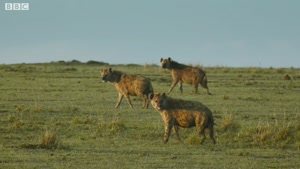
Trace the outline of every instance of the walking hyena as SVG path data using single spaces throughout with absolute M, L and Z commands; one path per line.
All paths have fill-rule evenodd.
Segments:
M 203 136 L 203 139 L 205 139 L 205 131 L 207 131 L 214 145 L 216 142 L 214 136 L 214 132 L 213 128 L 214 124 L 214 121 L 211 110 L 206 107 L 202 103 L 194 101 L 187 101 L 179 99 L 174 99 L 170 97 L 167 97 L 165 93 L 161 94 L 159 93 L 155 94 L 151 93 L 150 96 L 152 106 L 159 112 L 164 122 L 165 126 L 164 143 L 167 143 L 170 135 L 171 130 L 173 127 L 175 134 L 176 138 L 181 141 L 178 132 L 178 127 L 182 127 L 186 128 L 195 127 L 199 133 L 199 136 Z
M 163 59 L 162 57 L 160 61 L 162 65 L 162 68 L 167 69 L 171 72 L 173 80 L 173 81 L 169 90 L 168 93 L 170 93 L 177 84 L 178 82 L 179 84 L 179 88 L 182 95 L 183 90 L 182 87 L 182 83 L 186 83 L 194 86 L 194 92 L 197 93 L 198 93 L 198 86 L 200 83 L 202 87 L 206 89 L 208 95 L 209 93 L 210 95 L 209 90 L 207 84 L 207 77 L 204 71 L 199 68 L 195 67 L 193 67 L 178 63 L 174 61 L 169 57 L 168 59 Z
M 113 71 L 112 68 L 110 68 L 103 70 L 104 69 L 99 70 L 102 75 L 102 80 L 105 82 L 109 82 L 113 84 L 116 88 L 119 94 L 118 101 L 115 107 L 116 108 L 118 108 L 124 96 L 127 100 L 127 101 L 131 108 L 133 108 L 129 95 L 133 96 L 137 96 L 143 99 L 143 107 L 141 108 L 148 108 L 149 102 L 148 96 L 149 94 L 154 92 L 153 89 L 152 85 L 149 79 L 140 76 L 134 75 L 130 75 L 123 73 L 119 71 Z

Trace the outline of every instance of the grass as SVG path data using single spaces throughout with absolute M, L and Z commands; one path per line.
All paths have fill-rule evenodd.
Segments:
M 49 130 L 46 130 L 43 136 L 40 140 L 40 142 L 37 146 L 37 148 L 52 149 L 57 149 L 59 147 L 59 143 L 60 144 L 56 134 L 53 132 Z
M 181 96 L 178 89 L 174 89 L 170 96 L 173 97 L 200 101 L 212 110 L 215 120 L 215 136 L 217 141 L 217 145 L 212 145 L 209 137 L 204 141 L 198 135 L 195 128 L 187 129 L 180 129 L 179 133 L 183 144 L 178 141 L 172 132 L 168 144 L 163 144 L 164 125 L 159 114 L 151 107 L 145 110 L 140 108 L 142 103 L 140 99 L 131 96 L 134 109 L 130 108 L 124 99 L 119 109 L 114 108 L 118 95 L 113 85 L 101 81 L 99 69 L 109 67 L 129 73 L 142 75 L 151 79 L 155 92 L 165 92 L 169 89 L 172 78 L 168 72 L 155 65 L 109 65 L 105 63 L 92 61 L 86 64 L 77 61 L 67 62 L 61 61 L 56 63 L 38 64 L 0 65 L 0 168 L 169 168 L 300 168 L 300 163 L 298 158 L 300 154 L 300 127 L 299 114 L 300 70 L 296 68 L 238 68 L 214 67 L 202 68 L 207 72 L 211 96 L 206 95 L 204 90 L 199 88 L 200 95 L 192 94 L 193 89 L 190 85 L 183 84 L 183 95 Z M 292 80 L 283 80 L 288 73 Z

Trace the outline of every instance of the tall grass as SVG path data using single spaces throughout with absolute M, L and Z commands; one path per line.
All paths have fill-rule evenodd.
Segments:
M 41 139 L 40 138 L 40 142 L 37 146 L 37 148 L 48 149 L 55 149 L 59 147 L 59 143 L 60 144 L 56 134 L 50 130 L 46 129 L 46 130 L 43 135 Z
M 241 127 L 239 123 L 234 122 L 232 115 L 225 114 L 220 125 L 219 129 L 224 135 L 219 136 L 227 139 L 232 138 L 234 142 L 238 142 L 240 146 L 249 147 L 247 146 L 269 147 L 284 148 L 288 146 L 292 143 L 295 143 L 299 141 L 299 136 L 297 136 L 299 132 L 299 125 L 287 120 L 285 115 L 281 115 L 284 117 L 277 118 L 275 115 L 271 119 L 273 120 L 260 120 L 256 123 L 249 127 Z
M 295 133 L 292 132 L 292 128 L 296 127 L 295 126 L 291 126 L 291 122 L 279 121 L 275 118 L 275 123 L 271 126 L 268 121 L 262 123 L 261 121 L 254 129 L 253 131 L 252 129 L 253 135 L 253 139 L 252 143 L 253 145 L 262 146 L 272 146 L 284 148 L 292 139 Z

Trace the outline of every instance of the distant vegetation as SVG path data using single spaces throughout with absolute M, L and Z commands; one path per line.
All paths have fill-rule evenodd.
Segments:
M 106 65 L 110 65 L 107 63 L 99 61 L 95 61 L 91 60 L 85 63 L 83 62 L 81 62 L 77 60 L 73 60 L 71 61 L 63 61 L 51 62 L 51 64 L 55 64 L 66 65 L 86 65 L 84 64 L 89 65 L 95 65 L 99 66 Z M 47 64 L 46 62 L 45 64 Z

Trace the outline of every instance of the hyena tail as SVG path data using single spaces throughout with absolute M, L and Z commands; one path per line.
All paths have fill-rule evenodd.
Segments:
M 214 129 L 213 128 L 214 124 L 214 120 L 212 115 L 211 114 L 208 118 L 208 126 L 207 126 L 209 133 L 210 139 L 211 139 L 213 144 L 217 144 L 216 143 L 214 136 Z
M 205 73 L 206 72 L 201 72 L 200 82 L 201 86 L 207 90 L 207 94 L 210 95 L 211 93 L 209 91 L 207 83 L 208 83 L 207 77 Z
M 151 83 L 150 82 L 149 88 L 149 92 L 150 94 L 155 92 L 154 91 L 154 90 Z
M 147 97 L 152 94 L 154 94 L 154 90 L 150 81 L 149 80 L 147 92 Z
M 154 92 L 154 90 L 150 81 L 149 81 L 147 90 L 144 96 L 146 96 L 146 108 L 148 108 L 149 103 L 151 99 L 151 95 L 153 98 Z M 150 99 L 149 101 L 149 97 L 150 95 Z
M 153 93 L 154 95 L 154 91 L 151 83 L 150 82 L 149 89 L 149 95 Z

